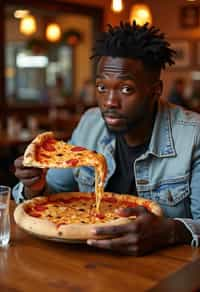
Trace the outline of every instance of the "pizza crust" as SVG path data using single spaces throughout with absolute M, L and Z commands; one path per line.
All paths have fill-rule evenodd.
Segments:
M 117 219 L 104 223 L 86 224 L 80 223 L 76 223 L 57 226 L 56 224 L 46 219 L 42 219 L 34 217 L 25 212 L 24 207 L 29 204 L 35 201 L 40 200 L 44 200 L 46 197 L 38 197 L 31 200 L 29 200 L 17 206 L 14 212 L 14 217 L 15 221 L 21 228 L 38 236 L 52 238 L 56 239 L 79 240 L 95 239 L 106 238 L 101 236 L 96 236 L 91 232 L 95 227 L 102 226 L 112 226 L 116 225 L 125 224 L 134 219 L 130 218 L 121 218 Z M 148 203 L 149 207 L 155 215 L 161 216 L 162 212 L 161 208 L 154 202 L 141 198 L 128 195 L 124 195 L 114 194 L 117 198 L 119 200 L 126 200 L 135 201 L 138 205 L 142 205 Z M 82 193 L 79 192 L 75 193 L 63 193 L 51 195 L 52 201 L 56 198 L 66 198 L 77 196 L 77 197 L 84 196 L 91 196 L 91 193 Z M 105 193 L 105 196 L 109 196 L 114 195 L 111 193 Z

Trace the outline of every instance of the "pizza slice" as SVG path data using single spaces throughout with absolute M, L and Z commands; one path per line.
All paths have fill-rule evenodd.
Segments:
M 105 157 L 101 154 L 95 151 L 89 150 L 83 147 L 69 144 L 63 141 L 57 141 L 53 133 L 54 132 L 45 132 L 38 135 L 28 146 L 25 151 L 24 156 L 23 165 L 27 167 L 50 168 L 71 168 L 85 166 L 91 166 L 95 168 L 95 182 L 96 204 L 97 211 L 99 211 L 100 203 L 101 199 L 103 195 L 104 187 L 104 182 L 106 177 L 107 171 L 107 165 Z

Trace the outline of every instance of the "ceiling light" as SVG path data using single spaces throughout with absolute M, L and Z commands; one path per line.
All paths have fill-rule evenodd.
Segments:
M 135 20 L 138 25 L 142 25 L 146 23 L 152 24 L 152 17 L 150 9 L 147 5 L 143 4 L 136 4 L 132 6 L 130 14 L 130 21 L 131 23 Z
M 112 0 L 112 2 L 111 9 L 115 12 L 121 12 L 123 8 L 123 5 L 122 0 Z
M 36 32 L 37 27 L 35 18 L 31 15 L 26 15 L 28 16 L 23 17 L 20 22 L 20 28 L 19 28 L 21 33 L 28 36 L 31 35 Z
M 49 23 L 46 29 L 46 36 L 47 40 L 51 42 L 55 42 L 59 40 L 61 36 L 61 30 L 59 25 L 55 23 L 51 23 L 50 25 Z

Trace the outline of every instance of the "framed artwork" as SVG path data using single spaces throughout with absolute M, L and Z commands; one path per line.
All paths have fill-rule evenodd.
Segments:
M 176 52 L 175 60 L 175 64 L 173 67 L 173 68 L 177 68 L 188 67 L 191 65 L 191 50 L 189 42 L 185 40 L 174 40 L 170 42 L 171 46 L 171 48 L 175 50 Z
M 197 51 L 196 64 L 200 66 L 200 41 L 198 42 L 197 43 Z
M 181 7 L 180 14 L 180 26 L 183 28 L 195 28 L 199 26 L 200 8 L 199 6 L 193 5 L 189 5 Z

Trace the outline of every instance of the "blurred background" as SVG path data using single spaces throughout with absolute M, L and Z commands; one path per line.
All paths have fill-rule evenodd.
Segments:
M 70 137 L 72 131 L 78 122 L 82 113 L 87 109 L 96 105 L 94 93 L 94 78 L 95 66 L 90 58 L 95 39 L 100 31 L 106 28 L 107 23 L 115 25 L 122 21 L 130 21 L 134 19 L 140 24 L 147 22 L 160 28 L 165 34 L 172 46 L 177 52 L 176 65 L 168 69 L 163 73 L 164 87 L 163 98 L 197 112 L 200 112 L 200 0 L 174 0 L 163 1 L 159 0 L 138 1 L 128 0 L 75 0 L 71 1 L 59 0 L 2 0 L 0 8 L 0 21 L 1 25 L 0 38 L 0 183 L 12 185 L 16 183 L 13 164 L 14 159 L 21 154 L 33 137 L 42 131 L 53 130 L 59 138 L 66 140 Z

